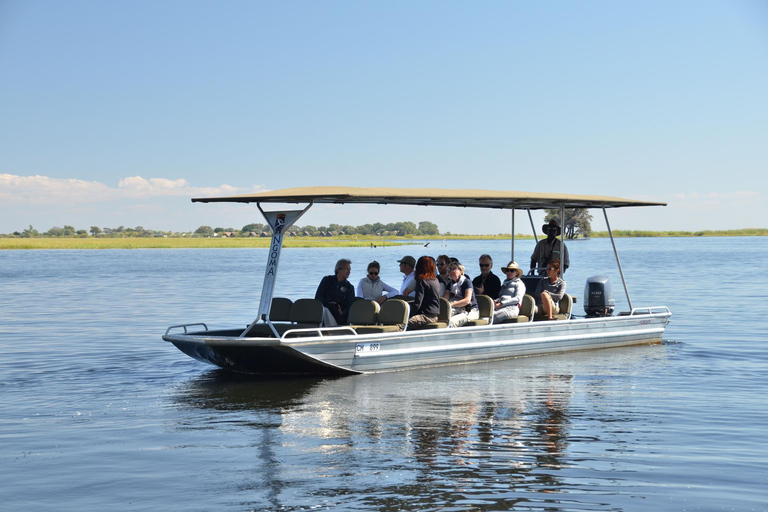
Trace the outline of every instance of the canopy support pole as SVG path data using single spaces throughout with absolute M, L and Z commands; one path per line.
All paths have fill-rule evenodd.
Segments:
M 561 272 L 561 277 L 566 272 L 565 259 L 565 246 L 564 242 L 565 228 L 564 205 L 561 204 L 560 211 L 560 220 L 561 232 L 560 236 L 561 248 L 560 254 Z
M 532 218 L 532 215 L 530 209 L 525 209 L 527 210 L 529 219 L 533 234 L 535 242 L 536 243 L 538 243 L 538 239 L 537 235 Z
M 261 294 L 258 316 L 244 331 L 238 338 L 244 338 L 262 318 L 267 323 L 275 336 L 280 337 L 276 329 L 269 319 L 269 314 L 271 307 L 272 298 L 285 231 L 293 225 L 314 203 L 310 202 L 304 210 L 278 211 L 265 212 L 257 202 L 257 206 L 273 232 L 272 236 Z
M 515 261 L 515 251 L 514 247 L 515 237 L 515 210 L 513 207 L 511 210 L 511 261 Z
M 613 249 L 623 285 L 627 299 L 630 310 L 631 312 L 633 308 L 631 301 L 628 289 L 623 272 L 618 253 L 616 248 L 614 239 L 608 219 L 606 208 L 602 207 L 603 212 Z

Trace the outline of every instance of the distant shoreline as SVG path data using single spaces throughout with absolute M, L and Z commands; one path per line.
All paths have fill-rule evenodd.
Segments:
M 36 237 L 32 238 L 12 237 L 0 237 L 0 250 L 79 249 L 120 249 L 227 248 L 265 248 L 269 246 L 270 237 L 254 238 L 238 237 L 234 238 L 176 237 L 124 237 L 76 236 L 74 237 Z M 409 236 L 383 239 L 379 237 L 366 237 L 353 235 L 330 238 L 314 237 L 286 237 L 283 244 L 287 248 L 357 247 L 376 246 L 395 246 L 417 244 L 438 240 L 504 240 L 509 238 L 508 234 L 498 235 L 461 235 Z M 627 238 L 670 237 L 716 237 L 739 236 L 768 236 L 768 229 L 743 229 L 739 230 L 705 231 L 648 231 L 618 230 L 613 232 L 614 237 Z M 608 238 L 608 232 L 593 232 L 591 238 Z M 516 239 L 533 239 L 532 235 L 517 234 Z M 577 240 L 590 240 L 581 238 Z

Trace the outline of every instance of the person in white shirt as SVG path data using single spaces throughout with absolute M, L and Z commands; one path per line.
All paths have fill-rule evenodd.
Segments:
M 404 275 L 403 281 L 400 288 L 400 295 L 415 297 L 415 277 L 414 270 L 416 263 L 414 256 L 406 256 L 401 259 L 396 261 L 400 264 L 400 270 Z
M 367 272 L 367 276 L 361 279 L 358 284 L 356 296 L 361 297 L 367 300 L 374 300 L 381 304 L 386 300 L 388 295 L 393 296 L 398 294 L 399 290 L 385 283 L 379 278 L 380 268 L 380 264 L 375 260 L 368 264 Z

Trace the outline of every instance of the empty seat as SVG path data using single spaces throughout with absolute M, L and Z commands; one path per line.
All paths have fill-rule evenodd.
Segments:
M 379 305 L 376 301 L 362 300 L 356 300 L 352 305 L 349 312 L 348 320 L 350 326 L 359 332 L 358 328 L 363 328 L 367 326 L 371 326 L 376 324 L 378 319 L 378 314 L 380 309 Z
M 449 323 L 452 312 L 450 302 L 441 296 L 440 300 L 440 309 L 437 320 L 438 321 L 418 326 L 411 328 L 415 330 L 447 328 Z
M 276 297 L 272 299 L 271 306 L 269 313 L 269 317 L 272 322 L 286 322 L 290 321 L 290 313 L 293 303 L 290 299 L 281 297 Z
M 535 308 L 535 302 L 533 297 L 529 294 L 525 294 L 522 301 L 519 312 L 519 316 L 506 319 L 499 323 L 518 323 L 531 321 L 533 317 Z
M 489 296 L 480 294 L 476 298 L 479 310 L 479 318 L 474 320 L 467 321 L 463 326 L 470 326 L 487 325 L 492 323 L 493 319 L 494 306 L 495 306 L 493 299 Z
M 377 320 L 378 325 L 366 326 L 361 326 L 355 330 L 360 334 L 364 334 L 390 332 L 396 332 L 401 330 L 399 326 L 407 323 L 409 315 L 409 306 L 405 301 L 397 299 L 388 299 L 381 306 L 378 313 Z
M 269 315 L 269 319 L 275 326 L 279 333 L 283 332 L 290 326 L 289 319 L 290 310 L 293 303 L 289 298 L 276 297 L 272 299 Z M 251 337 L 274 337 L 274 332 L 265 322 L 254 325 L 248 327 L 246 336 Z M 262 320 L 265 320 L 265 316 L 262 314 Z M 276 324 L 274 322 L 282 322 Z

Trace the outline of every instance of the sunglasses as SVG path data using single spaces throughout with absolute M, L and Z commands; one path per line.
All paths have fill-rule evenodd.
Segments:
M 490 266 L 490 264 L 480 264 L 478 265 L 482 268 L 486 268 Z
M 439 262 L 438 261 L 437 266 L 444 266 L 447 264 L 444 262 Z
M 379 275 L 379 272 L 375 271 L 369 271 L 368 274 L 371 275 L 377 275 L 375 276 Z

